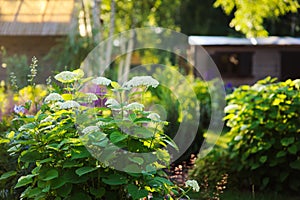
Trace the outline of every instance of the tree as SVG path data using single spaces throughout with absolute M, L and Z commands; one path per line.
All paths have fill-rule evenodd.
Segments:
M 234 17 L 231 21 L 229 25 L 244 34 L 249 38 L 254 37 L 260 37 L 267 36 L 268 33 L 264 26 L 264 20 L 269 19 L 275 19 L 281 16 L 285 15 L 289 13 L 294 13 L 298 12 L 299 4 L 297 0 L 241 0 L 217 0 L 214 4 L 215 7 L 221 7 L 227 15 L 234 13 Z
M 224 13 L 221 8 L 214 8 L 213 5 L 215 0 L 186 0 L 181 2 L 180 11 L 180 17 L 177 23 L 179 24 L 182 32 L 188 35 L 225 35 L 236 36 L 236 35 L 240 36 L 241 34 L 237 32 L 233 29 L 228 26 L 228 22 L 229 23 L 233 16 L 228 16 L 224 15 Z

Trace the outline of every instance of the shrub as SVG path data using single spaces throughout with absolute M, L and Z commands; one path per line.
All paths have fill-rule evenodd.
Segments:
M 63 94 L 53 92 L 46 97 L 40 110 L 33 116 L 28 116 L 20 111 L 15 119 L 16 129 L 8 133 L 7 137 L 10 141 L 10 154 L 17 156 L 19 169 L 3 173 L 0 179 L 5 180 L 15 176 L 19 178 L 14 188 L 22 190 L 21 198 L 36 199 L 137 199 L 145 197 L 150 193 L 154 199 L 171 199 L 170 194 L 179 194 L 178 187 L 168 180 L 165 173 L 158 169 L 168 166 L 170 158 L 169 152 L 163 148 L 168 144 L 176 148 L 175 144 L 163 131 L 163 125 L 167 122 L 161 121 L 158 114 L 144 110 L 144 106 L 136 102 L 149 86 L 156 86 L 157 82 L 147 76 L 147 81 L 143 82 L 141 76 L 138 81 L 133 79 L 126 83 L 124 87 L 103 77 L 99 77 L 92 80 L 97 90 L 107 88 L 107 96 L 94 91 L 97 95 L 90 93 L 84 93 L 85 89 L 92 89 L 83 86 L 92 79 L 83 79 L 83 73 L 80 69 L 72 72 L 64 71 L 54 77 L 64 85 Z M 124 171 L 119 171 L 114 168 L 115 161 L 124 157 L 122 150 L 137 153 L 138 156 L 123 160 Z M 144 165 L 146 170 L 138 171 Z M 186 195 L 182 189 L 181 196 Z M 144 156 L 142 152 L 150 154 Z M 83 87 L 82 92 L 78 90 Z
M 300 192 L 300 125 L 299 121 L 300 117 L 300 80 L 288 80 L 284 82 L 277 82 L 269 77 L 251 86 L 244 85 L 238 88 L 231 94 L 227 96 L 228 105 L 225 109 L 227 115 L 225 118 L 227 124 L 231 129 L 227 134 L 231 139 L 228 146 L 233 171 L 237 172 L 240 182 L 239 186 L 243 185 L 250 188 L 250 184 L 254 188 L 262 190 L 267 188 L 276 191 L 280 191 L 288 189 Z

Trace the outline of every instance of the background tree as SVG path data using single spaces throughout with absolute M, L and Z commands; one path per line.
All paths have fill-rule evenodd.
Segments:
M 225 35 L 236 36 L 240 36 L 243 34 L 236 32 L 232 27 L 231 29 L 228 25 L 233 17 L 232 15 L 226 16 L 221 8 L 214 8 L 213 3 L 214 5 L 215 0 L 186 0 L 181 3 L 180 10 L 180 16 L 176 21 L 180 27 L 182 32 L 188 35 L 212 35 L 216 36 L 220 35 L 227 36 Z
M 239 31 L 246 35 L 246 37 L 259 37 L 268 35 L 268 31 L 264 28 L 264 23 L 266 19 L 275 19 L 281 16 L 283 16 L 289 13 L 296 13 L 299 8 L 299 4 L 297 0 L 255 0 L 257 1 L 249 0 L 245 0 L 241 1 L 237 0 L 217 0 L 214 4 L 215 7 L 221 7 L 227 15 L 234 13 L 234 17 L 230 22 L 229 26 L 235 28 L 235 30 Z

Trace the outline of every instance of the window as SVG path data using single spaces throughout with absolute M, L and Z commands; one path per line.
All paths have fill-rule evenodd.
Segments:
M 216 64 L 220 72 L 223 77 L 248 77 L 252 75 L 252 57 L 253 53 L 251 52 L 216 52 L 216 53 L 212 55 L 212 58 Z

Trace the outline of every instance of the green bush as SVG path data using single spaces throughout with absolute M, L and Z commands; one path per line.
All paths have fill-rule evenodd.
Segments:
M 7 133 L 6 138 L 0 141 L 6 142 L 10 141 L 8 151 L 12 157 L 16 157 L 18 166 L 15 170 L 5 171 L 0 178 L 1 182 L 15 178 L 19 179 L 14 188 L 21 191 L 21 196 L 16 198 L 35 199 L 137 199 L 149 196 L 150 192 L 154 199 L 171 199 L 170 194 L 185 196 L 185 192 L 169 181 L 164 171 L 160 169 L 169 165 L 170 155 L 164 148 L 167 144 L 176 147 L 172 140 L 163 132 L 163 127 L 166 122 L 161 120 L 156 113 L 145 111 L 143 105 L 136 102 L 149 86 L 156 86 L 157 82 L 153 79 L 142 82 L 142 77 L 136 81 L 130 80 L 125 88 L 103 77 L 99 77 L 91 81 L 99 87 L 107 87 L 108 91 L 106 96 L 97 96 L 92 93 L 84 93 L 79 89 L 92 79 L 83 79 L 83 73 L 80 69 L 72 72 L 64 71 L 54 77 L 64 85 L 63 94 L 53 92 L 46 97 L 40 110 L 33 116 L 25 115 L 23 109 L 19 110 L 14 121 L 14 130 Z M 141 154 L 124 160 L 124 171 L 119 171 L 114 168 L 114 162 L 125 155 L 121 153 L 121 149 L 137 153 L 145 152 L 151 154 L 150 156 Z M 105 98 L 109 98 L 106 102 L 106 107 L 89 107 L 99 100 L 103 101 Z M 141 166 L 146 166 L 146 170 L 139 171 Z M 132 130 L 129 135 L 123 131 Z
M 281 191 L 289 189 L 300 192 L 300 130 L 300 80 L 288 80 L 284 82 L 277 82 L 269 77 L 251 86 L 244 85 L 238 88 L 231 94 L 227 96 L 228 106 L 225 108 L 227 124 L 231 129 L 226 135 L 232 139 L 228 144 L 228 149 L 233 171 L 236 172 L 240 182 L 239 186 L 246 186 L 248 189 L 252 187 L 259 190 L 268 189 L 275 191 Z

